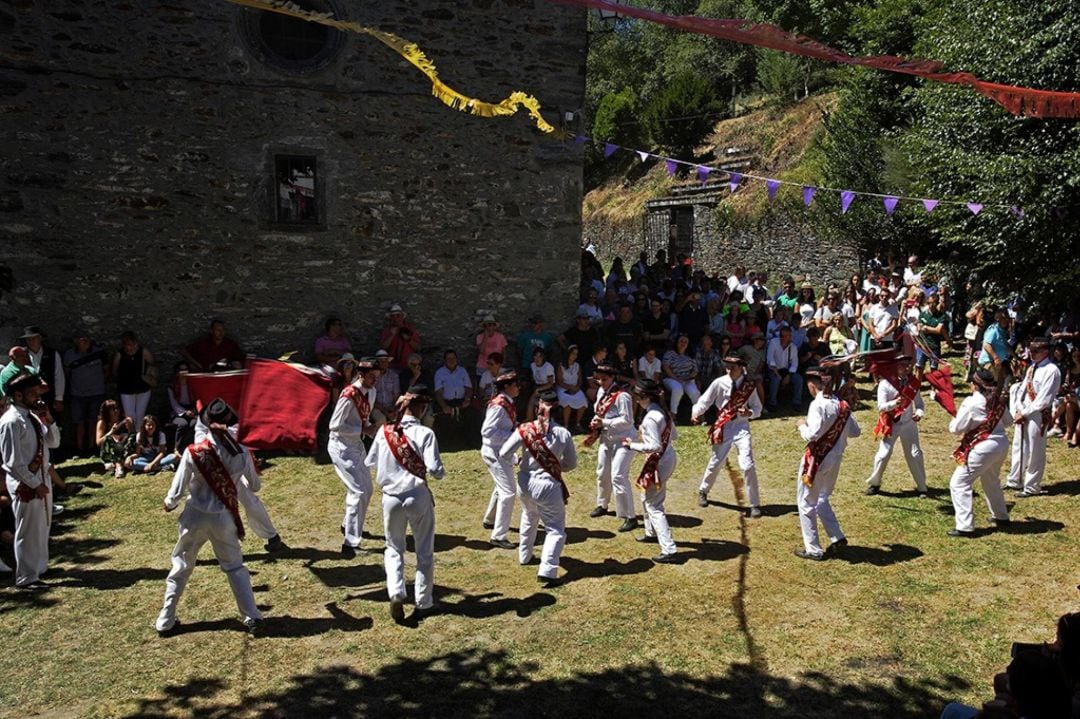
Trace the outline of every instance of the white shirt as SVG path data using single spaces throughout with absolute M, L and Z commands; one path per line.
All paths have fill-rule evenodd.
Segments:
M 514 430 L 499 450 L 500 460 L 509 460 L 518 450 L 522 448 L 521 459 L 518 465 L 518 481 L 542 480 L 553 481 L 553 477 L 544 470 L 524 445 L 520 433 Z M 572 436 L 568 430 L 550 421 L 547 432 L 543 438 L 545 443 L 558 459 L 563 472 L 571 471 L 577 467 L 577 456 Z
M 910 267 L 905 267 L 903 275 L 905 286 L 921 285 L 922 283 L 921 270 L 914 270 Z
M 488 404 L 481 430 L 482 445 L 486 448 L 490 448 L 498 451 L 514 431 L 515 425 L 504 408 L 498 405 Z M 502 393 L 512 404 L 514 399 Z
M 354 402 L 343 394 L 338 399 L 330 421 L 329 429 L 332 437 L 345 441 L 349 444 L 358 443 L 362 446 L 363 430 L 371 424 L 370 419 L 365 423 L 360 417 Z M 359 379 L 350 385 L 366 396 L 368 400 L 370 408 L 374 410 L 377 394 L 376 387 L 365 388 Z
M 586 313 L 588 316 L 591 324 L 597 324 L 603 322 L 603 310 L 597 305 L 591 305 L 584 303 L 579 305 L 577 314 Z
M 890 382 L 884 378 L 879 381 L 877 392 L 877 403 L 879 412 L 891 412 L 900 404 L 900 391 Z M 925 412 L 925 406 L 920 392 L 907 407 L 899 419 L 894 422 L 898 425 L 911 421 L 914 416 L 922 417 Z M 909 382 L 913 380 L 909 378 Z
M 485 369 L 478 382 L 478 387 L 480 396 L 486 399 L 490 399 L 494 394 L 494 378 L 489 370 Z
M 817 440 L 831 428 L 839 416 L 839 399 L 834 396 L 827 398 L 823 392 L 819 392 L 809 406 L 806 424 L 799 427 L 800 436 L 807 442 Z M 855 419 L 855 415 L 853 411 L 849 416 L 848 422 L 836 443 L 826 456 L 825 460 L 841 456 L 846 446 L 847 439 L 860 436 L 861 430 Z
M 444 400 L 456 400 L 465 399 L 466 389 L 471 387 L 471 379 L 468 372 L 459 364 L 452 371 L 445 366 L 440 367 L 434 374 L 434 391 L 442 390 L 442 396 Z
M 711 406 L 721 409 L 727 404 L 735 390 L 749 379 L 744 374 L 735 384 L 729 375 L 722 376 L 713 381 L 693 406 L 691 416 L 698 419 L 705 414 Z M 762 410 L 762 405 L 756 391 L 751 393 L 746 406 L 752 412 L 749 418 L 737 416 L 730 422 L 728 426 L 734 426 L 738 423 L 759 417 Z
M 31 473 L 28 466 L 35 458 L 38 440 L 35 434 L 34 420 L 28 416 L 29 410 L 12 403 L 0 419 L 0 459 L 6 474 L 6 482 L 9 494 L 14 497 L 20 482 L 32 488 L 36 488 L 44 482 L 50 462 L 50 449 L 58 447 L 60 443 L 60 430 L 56 423 L 46 426 L 41 420 L 41 436 L 43 444 L 43 462 L 38 471 Z
M 204 513 L 217 514 L 228 511 L 210 487 L 198 469 L 190 451 L 185 451 L 182 456 L 168 493 L 164 501 L 166 506 L 172 509 L 178 506 L 185 493 L 188 493 L 187 506 Z M 217 441 L 212 433 L 207 436 L 236 486 L 244 483 L 252 492 L 257 492 L 261 486 L 260 478 L 254 467 L 250 452 L 243 449 L 235 455 L 217 447 Z
M 634 451 L 646 453 L 658 452 L 662 447 L 662 436 L 668 420 L 664 411 L 654 403 L 643 416 L 640 427 L 641 442 L 631 442 L 629 446 Z M 664 458 L 674 454 L 674 443 L 677 438 L 677 429 L 673 424 L 668 445 L 664 453 Z
M 727 283 L 729 292 L 734 292 L 736 289 L 742 292 L 744 298 L 749 304 L 751 297 L 749 296 L 750 284 L 745 277 L 740 278 L 735 275 L 733 275 L 728 278 Z
M 601 432 L 601 440 L 610 443 L 621 443 L 621 439 L 634 437 L 633 403 L 630 393 L 623 390 L 602 420 L 603 428 Z M 594 411 L 600 406 L 604 398 L 616 388 L 613 384 L 609 389 L 599 388 Z
M 638 359 L 638 371 L 642 378 L 658 380 L 662 371 L 662 362 L 659 357 L 655 357 L 651 363 L 643 356 Z
M 959 408 L 956 417 L 950 421 L 949 430 L 952 434 L 962 435 L 976 427 L 987 419 L 987 398 L 980 392 L 975 392 L 965 399 Z M 988 438 L 995 438 L 1006 439 L 1003 413 L 1002 418 L 991 431 Z
M 779 337 L 780 330 L 785 327 L 790 327 L 789 323 L 785 320 L 770 319 L 767 325 L 766 333 L 767 342 Z
M 875 331 L 885 339 L 891 339 L 891 337 L 885 337 L 884 334 L 892 324 L 894 331 L 896 327 L 896 322 L 899 316 L 899 311 L 895 305 L 891 304 L 883 306 L 879 303 L 871 306 L 869 313 L 871 323 Z
M 54 360 L 54 376 L 50 378 L 46 377 L 41 378 L 48 383 L 55 399 L 63 402 L 66 388 L 66 377 L 60 354 L 52 350 L 50 350 L 44 347 L 36 353 L 27 348 L 31 364 L 36 371 L 40 374 L 43 357 L 45 352 L 51 352 L 55 355 Z
M 1043 410 L 1052 407 L 1053 399 L 1057 396 L 1061 381 L 1060 369 L 1047 357 L 1037 365 L 1028 369 L 1023 383 L 1024 389 L 1020 411 L 1028 419 L 1038 418 Z M 1027 392 L 1027 383 L 1030 378 L 1035 394 L 1034 400 L 1030 398 Z
M 767 353 L 767 363 L 770 369 L 787 370 L 792 373 L 796 372 L 798 368 L 798 349 L 794 342 L 789 343 L 787 347 L 783 347 L 780 338 L 778 337 L 769 342 Z
M 841 312 L 839 308 L 835 310 L 832 309 L 826 305 L 824 305 L 816 310 L 814 317 L 815 321 L 821 324 L 827 325 L 832 321 L 833 316 Z
M 376 481 L 385 494 L 394 495 L 404 494 L 426 484 L 425 480 L 414 475 L 398 462 L 386 441 L 385 430 L 381 429 L 375 433 L 375 439 L 365 459 L 365 464 L 376 471 Z M 406 438 L 414 450 L 422 459 L 429 474 L 437 479 L 441 479 L 445 473 L 439 452 L 437 440 L 433 431 L 425 427 L 412 415 L 405 415 L 400 423 Z
M 555 372 L 553 367 L 550 362 L 545 362 L 538 367 L 535 362 L 530 365 L 534 383 L 538 385 L 543 385 L 553 383 L 555 379 Z

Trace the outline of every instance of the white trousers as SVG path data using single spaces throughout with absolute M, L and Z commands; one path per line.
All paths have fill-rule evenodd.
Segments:
M 151 397 L 151 391 L 149 390 L 136 394 L 120 394 L 121 402 L 125 415 L 132 419 L 134 428 L 140 428 L 142 420 L 146 413 Z
M 418 608 L 425 609 L 433 605 L 433 577 L 435 526 L 434 501 L 429 488 L 425 484 L 411 491 L 398 495 L 383 494 L 382 501 L 386 543 L 384 562 L 390 599 L 406 597 L 406 586 L 404 574 L 404 559 L 406 551 L 406 530 L 411 529 L 416 554 L 415 601 Z
M 328 452 L 336 472 L 346 487 L 344 514 L 341 526 L 344 530 L 344 543 L 355 548 L 361 547 L 363 526 L 373 492 L 373 487 L 370 471 L 365 462 L 366 452 L 362 443 L 358 446 L 344 442 L 332 435 L 328 442 Z
M 820 543 L 816 519 L 820 518 L 827 535 L 832 543 L 845 538 L 830 502 L 830 497 L 835 487 L 840 467 L 840 455 L 834 458 L 827 456 L 817 473 L 812 486 L 808 486 L 801 480 L 804 470 L 804 462 L 800 461 L 799 472 L 797 476 L 797 489 L 796 498 L 805 551 L 813 556 L 821 556 L 824 552 Z
M 519 538 L 519 562 L 524 565 L 531 561 L 537 533 L 538 522 L 542 521 L 545 528 L 545 536 L 538 576 L 552 579 L 557 578 L 560 558 L 566 541 L 565 521 L 566 517 L 566 508 L 559 483 L 549 479 L 526 479 L 521 480 L 521 498 L 522 508 Z
M 873 470 L 867 482 L 869 486 L 879 487 L 895 445 L 898 441 L 902 446 L 907 465 L 919 492 L 926 492 L 927 487 L 923 456 L 919 440 L 918 423 L 911 421 L 893 425 L 891 436 L 881 439 L 874 461 Z
M 669 408 L 672 415 L 677 414 L 679 406 L 685 393 L 692 403 L 696 402 L 700 397 L 700 393 L 695 380 L 680 381 L 669 377 L 663 378 L 663 383 L 670 395 L 670 399 Z
M 999 483 L 1000 471 L 1008 449 L 1007 439 L 1001 438 L 990 438 L 977 444 L 969 453 L 967 464 L 958 466 L 951 477 L 950 484 L 950 491 L 955 512 L 955 526 L 957 530 L 965 532 L 974 531 L 973 494 L 972 488 L 975 481 L 980 480 L 985 498 L 992 517 L 996 519 L 1007 520 L 1009 516 L 1003 492 Z
M 1025 419 L 1021 425 L 1014 425 L 1010 469 L 1006 483 L 1010 488 L 1019 489 L 1032 493 L 1040 492 L 1046 465 L 1047 438 L 1041 433 L 1041 417 Z
M 732 447 L 736 449 L 739 469 L 743 472 L 748 504 L 752 507 L 760 507 L 760 494 L 755 462 L 753 457 L 751 435 L 748 423 L 744 421 L 736 424 L 728 424 L 725 428 L 723 442 L 712 446 L 713 451 L 706 468 L 698 490 L 707 494 L 712 488 Z
M 47 570 L 49 557 L 49 548 L 48 543 L 52 512 L 52 484 L 47 472 L 45 481 L 50 491 L 46 498 L 24 502 L 15 495 L 12 499 L 12 509 L 15 519 L 14 550 L 16 565 L 15 586 L 24 586 L 39 580 L 41 574 Z
M 510 527 L 516 493 L 516 489 L 513 477 L 513 465 L 512 460 L 503 461 L 499 459 L 495 448 L 483 447 L 481 451 L 481 456 L 488 469 L 494 484 L 494 488 L 484 518 L 484 522 L 495 524 L 491 536 L 491 540 L 506 540 Z
M 598 483 L 597 506 L 607 509 L 611 500 L 613 488 L 617 516 L 624 519 L 636 517 L 633 493 L 629 476 L 634 452 L 628 448 L 621 445 L 621 439 L 617 442 L 603 441 L 598 444 L 598 455 L 597 478 Z
M 226 575 L 241 615 L 246 619 L 261 619 L 262 615 L 256 604 L 248 570 L 244 564 L 240 542 L 233 519 L 228 512 L 204 513 L 186 505 L 179 518 L 179 538 L 172 554 L 172 568 L 167 578 L 163 606 L 156 623 L 156 628 L 160 631 L 168 630 L 175 624 L 177 604 L 196 565 L 198 553 L 206 541 L 210 542 L 221 569 Z
M 267 540 L 277 535 L 278 533 L 272 521 L 264 504 L 258 496 L 243 483 L 239 483 L 238 488 L 238 500 L 245 510 L 246 525 L 249 530 L 259 538 Z
M 647 537 L 657 537 L 663 555 L 674 554 L 677 550 L 665 512 L 664 505 L 668 481 L 673 474 L 677 463 L 677 455 L 673 452 L 669 452 L 661 459 L 658 469 L 660 484 L 652 486 L 641 494 L 644 511 L 644 532 Z

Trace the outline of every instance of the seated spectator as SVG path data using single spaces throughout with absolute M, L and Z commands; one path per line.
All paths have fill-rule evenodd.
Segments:
M 378 363 L 379 375 L 375 383 L 376 399 L 372 414 L 372 420 L 377 425 L 397 420 L 397 402 L 402 393 L 399 374 L 390 368 L 390 354 L 385 350 L 380 349 L 376 352 L 375 357 Z M 495 357 L 497 353 L 489 355 L 489 360 Z M 501 363 L 501 355 L 499 359 Z
M 563 354 L 569 345 L 576 345 L 581 356 L 587 357 L 593 354 L 595 348 L 602 343 L 599 327 L 593 325 L 587 312 L 579 308 L 574 325 L 563 332 L 557 339 Z
M 594 402 L 599 387 L 599 383 L 594 375 L 597 367 L 601 364 L 605 362 L 609 353 L 608 348 L 605 344 L 600 344 L 595 347 L 592 355 L 582 363 L 583 383 L 583 388 L 590 403 Z
M 820 341 L 820 334 L 817 327 L 809 327 L 806 333 L 806 340 L 799 349 L 799 370 L 800 374 L 810 367 L 820 365 L 821 361 L 830 355 L 828 345 Z
M 752 290 L 752 301 L 748 313 L 751 319 L 751 323 L 756 329 L 749 331 L 748 335 L 758 331 L 764 332 L 771 317 L 769 308 L 765 303 L 766 295 L 764 289 L 756 288 Z
M 106 379 L 107 357 L 104 346 L 93 342 L 87 332 L 79 332 L 75 339 L 75 346 L 64 353 L 63 362 L 70 374 L 67 390 L 71 419 L 75 426 L 75 446 L 76 456 L 87 456 L 96 449 L 94 442 L 94 425 L 97 414 L 106 394 Z
M 188 383 L 188 376 L 189 372 L 187 364 L 182 362 L 176 364 L 172 381 L 167 390 L 171 413 L 171 424 L 174 428 L 173 451 L 179 453 L 194 441 L 195 428 L 198 418 L 195 408 L 195 403 L 190 394 Z
M 829 327 L 825 331 L 823 341 L 827 346 L 829 354 L 836 356 L 842 356 L 855 353 L 857 346 L 851 330 L 847 324 L 842 314 L 837 313 L 832 316 Z
M 779 336 L 779 332 L 782 327 L 790 327 L 788 320 L 791 311 L 785 306 L 779 305 L 774 308 L 773 316 L 766 325 L 765 338 L 767 342 Z
M 351 342 L 345 333 L 343 321 L 336 317 L 329 317 L 324 324 L 325 334 L 316 340 L 314 346 L 314 354 L 316 362 L 323 367 L 324 371 L 331 372 L 336 364 L 343 354 L 352 352 Z
M 607 327 L 606 342 L 609 347 L 614 347 L 620 342 L 624 344 L 628 353 L 635 356 L 638 350 L 641 327 L 633 312 L 633 306 L 628 302 L 623 302 L 619 305 L 617 318 Z
M 768 400 L 767 407 L 772 412 L 777 408 L 779 391 L 781 387 L 789 385 L 792 389 L 792 408 L 801 409 L 803 378 L 798 374 L 799 360 L 798 348 L 792 341 L 792 332 L 790 328 L 785 328 L 780 331 L 780 336 L 768 344 L 767 357 Z
M 706 334 L 701 337 L 700 347 L 693 357 L 698 369 L 697 383 L 700 391 L 704 391 L 720 373 L 722 369 L 722 357 L 715 351 L 712 335 Z
M 745 343 L 747 335 L 747 323 L 742 311 L 740 304 L 738 302 L 729 304 L 726 334 L 730 340 L 732 349 L 737 350 Z
M 130 418 L 124 416 L 121 406 L 114 400 L 104 400 L 99 410 L 96 426 L 96 442 L 106 472 L 112 471 L 117 479 L 125 475 L 124 461 L 132 454 L 135 444 L 134 424 Z
M 422 357 L 419 353 L 413 352 L 407 358 L 406 367 L 399 372 L 399 387 L 406 388 L 418 385 L 433 387 L 433 379 L 428 371 L 424 369 Z M 421 421 L 424 426 L 431 428 L 434 423 L 434 403 L 429 403 L 428 409 Z M 389 366 L 394 367 L 392 358 Z
M 578 348 L 572 344 L 567 350 L 566 354 L 556 371 L 556 387 L 559 404 L 563 410 L 563 426 L 573 432 L 578 433 L 583 433 L 581 422 L 582 416 L 588 405 L 588 401 L 582 387 L 582 373 L 578 361 Z M 574 424 L 570 423 L 571 409 L 574 413 Z
M 686 335 L 679 335 L 676 340 L 674 348 L 666 352 L 663 357 L 662 368 L 664 374 L 663 383 L 670 395 L 670 410 L 673 416 L 678 413 L 679 406 L 684 395 L 690 399 L 691 404 L 697 401 L 700 396 L 696 381 L 698 369 L 694 360 L 688 353 L 690 342 Z
M 648 314 L 641 318 L 642 326 L 642 341 L 645 346 L 651 344 L 657 347 L 666 347 L 671 337 L 670 322 L 670 315 L 664 311 L 664 300 L 657 295 L 650 299 Z
M 734 351 L 731 344 L 731 340 L 729 336 L 725 334 L 722 334 L 717 337 L 715 341 L 717 348 L 717 353 L 723 358 L 731 355 Z
M 112 357 L 112 375 L 116 382 L 124 415 L 132 421 L 132 428 L 139 426 L 149 404 L 152 388 L 157 384 L 157 367 L 151 352 L 141 345 L 136 334 L 130 331 L 126 331 L 120 336 L 121 350 Z
M 647 379 L 655 382 L 660 383 L 663 377 L 662 362 L 657 355 L 657 348 L 653 345 L 647 345 L 645 352 L 637 361 L 635 369 L 635 378 L 638 380 Z
M 241 368 L 245 359 L 245 355 L 238 344 L 227 336 L 226 328 L 224 322 L 219 319 L 213 319 L 210 323 L 207 335 L 181 349 L 181 354 L 188 363 L 191 370 L 197 372 L 211 372 L 226 369 L 237 369 Z
M 407 367 L 410 355 L 421 350 L 421 336 L 411 324 L 406 321 L 406 314 L 400 304 L 393 304 L 387 311 L 383 328 L 380 334 L 379 346 L 390 354 L 390 367 L 394 369 L 403 369 Z
M 530 361 L 533 355 L 533 350 L 538 347 L 544 350 L 546 355 L 551 355 L 556 339 L 555 334 L 545 329 L 545 321 L 543 315 L 535 314 L 528 319 L 528 328 L 519 333 L 516 339 L 519 353 L 519 367 Z M 504 362 L 509 361 L 504 352 Z
M 498 324 L 494 316 L 489 314 L 482 319 L 481 330 L 475 337 L 475 343 L 477 350 L 476 374 L 478 378 L 487 370 L 489 354 L 496 353 L 502 356 L 508 343 L 505 337 L 498 329 Z
M 713 335 L 720 335 L 725 333 L 726 329 L 726 318 L 721 310 L 722 306 L 719 296 L 707 301 L 706 307 L 709 320 L 708 332 Z
M 167 453 L 167 447 L 165 433 L 159 429 L 157 419 L 151 415 L 146 415 L 143 419 L 140 429 L 135 435 L 135 444 L 132 452 L 124 462 L 124 468 L 129 471 L 144 473 L 156 473 L 160 471 L 172 471 L 176 469 L 179 458 L 177 454 Z
M 766 339 L 764 333 L 756 332 L 750 336 L 750 342 L 737 350 L 734 354 L 744 360 L 747 380 L 755 383 L 759 400 L 764 404 L 765 400 L 764 387 L 765 370 L 767 366 L 766 347 Z
M 678 328 L 680 333 L 686 335 L 689 339 L 691 348 L 697 348 L 703 336 L 708 332 L 710 323 L 708 314 L 702 302 L 700 293 L 695 290 L 691 290 L 682 301 L 675 306 L 678 317 Z
M 467 371 L 459 365 L 457 353 L 452 349 L 447 349 L 444 353 L 443 366 L 437 369 L 434 376 L 434 397 L 439 409 L 435 419 L 438 433 L 446 439 L 445 444 L 450 448 L 463 448 L 467 442 L 467 432 L 471 417 L 468 411 L 472 398 L 473 389 L 472 380 Z M 442 432 L 438 430 L 439 423 L 443 426 Z
M 626 344 L 621 341 L 617 341 L 614 346 L 614 352 L 609 362 L 617 369 L 616 381 L 620 384 L 630 386 L 634 381 L 634 362 L 632 356 L 628 351 Z
M 598 326 L 602 324 L 604 319 L 604 314 L 599 304 L 599 292 L 594 288 L 590 288 L 586 291 L 584 301 L 579 306 L 577 311 L 579 316 L 583 315 L 587 317 L 591 326 Z
M 546 355 L 542 349 L 538 348 L 533 350 L 533 358 L 530 368 L 533 385 L 533 391 L 527 406 L 527 421 L 531 421 L 534 416 L 538 398 L 540 393 L 554 388 L 556 377 L 554 367 L 547 360 Z M 576 349 L 576 345 L 569 345 Z

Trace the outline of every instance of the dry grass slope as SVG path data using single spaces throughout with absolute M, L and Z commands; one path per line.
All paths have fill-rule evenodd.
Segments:
M 616 518 L 588 519 L 594 496 L 593 451 L 582 451 L 582 468 L 572 473 L 565 585 L 543 590 L 509 551 L 488 549 L 479 519 L 491 487 L 477 452 L 446 455 L 448 477 L 437 486 L 437 592 L 446 610 L 411 629 L 394 625 L 388 617 L 378 540 L 351 562 L 338 557 L 341 487 L 332 470 L 298 458 L 278 459 L 266 473 L 263 496 L 292 550 L 269 556 L 252 537 L 245 544 L 258 598 L 275 620 L 266 635 L 253 639 L 240 631 L 226 583 L 207 550 L 181 604 L 186 633 L 161 641 L 152 630 L 175 533 L 174 517 L 160 511 L 167 477 L 100 479 L 105 487 L 83 491 L 57 521 L 53 543 L 58 588 L 38 596 L 0 588 L 0 716 L 96 717 L 623 716 L 670 712 L 769 719 L 781 717 L 934 717 L 948 698 L 975 700 L 987 694 L 991 674 L 1005 663 L 1010 642 L 1049 639 L 1057 613 L 1076 608 L 1080 480 L 1073 455 L 1053 441 L 1048 496 L 1019 501 L 1012 512 L 1018 527 L 967 541 L 947 538 L 951 508 L 945 488 L 953 467 L 943 411 L 933 406 L 923 428 L 933 499 L 916 499 L 901 458 L 894 457 L 881 497 L 861 494 L 874 448 L 871 412 L 857 415 L 867 433 L 848 448 L 836 497 L 837 511 L 854 547 L 844 559 L 811 564 L 791 556 L 800 539 L 793 505 L 795 467 L 801 448 L 791 416 L 764 419 L 753 424 L 767 516 L 745 521 L 733 506 L 734 490 L 720 481 L 707 509 L 697 508 L 694 493 L 708 453 L 702 428 L 683 429 L 668 508 L 685 562 L 658 566 L 647 559 L 654 548 L 615 532 Z M 92 469 L 83 462 L 63 468 L 75 479 Z M 381 535 L 377 499 L 367 528 Z M 987 525 L 985 506 L 978 505 L 979 524 Z

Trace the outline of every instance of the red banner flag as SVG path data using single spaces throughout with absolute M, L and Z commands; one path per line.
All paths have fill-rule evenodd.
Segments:
M 934 398 L 951 416 L 956 417 L 957 409 L 955 405 L 954 391 L 951 374 L 951 369 L 949 365 L 942 361 L 938 369 L 925 373 L 925 380 L 935 389 Z
M 331 380 L 321 371 L 299 365 L 265 359 L 252 359 L 248 361 L 247 381 L 237 411 L 240 417 L 238 439 L 243 444 L 254 449 L 298 450 L 312 452 L 316 449 L 316 425 L 319 417 L 329 403 Z
M 188 385 L 189 395 L 199 411 L 216 398 L 220 398 L 236 411 L 239 411 L 245 385 L 248 378 L 248 370 L 237 370 L 215 373 L 192 373 L 188 375 Z
M 941 62 L 888 56 L 853 56 L 804 36 L 791 34 L 774 25 L 741 19 L 719 19 L 696 16 L 672 16 L 649 9 L 630 6 L 605 0 L 548 0 L 552 3 L 592 8 L 664 25 L 688 32 L 712 36 L 738 43 L 762 47 L 830 62 L 870 67 L 883 71 L 912 75 L 938 82 L 970 86 L 977 92 L 994 101 L 1014 115 L 1024 114 L 1031 117 L 1080 118 L 1080 92 L 1051 91 L 986 82 L 968 72 L 947 72 Z

